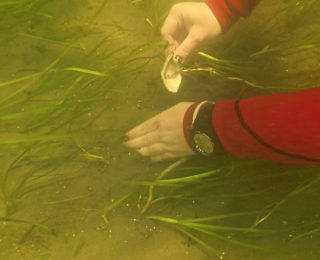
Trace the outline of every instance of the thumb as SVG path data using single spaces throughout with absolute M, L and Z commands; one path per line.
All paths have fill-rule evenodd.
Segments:
M 181 57 L 184 62 L 189 56 L 197 47 L 201 42 L 201 40 L 194 33 L 190 32 L 185 39 L 177 48 L 174 54 L 174 57 L 180 56 Z

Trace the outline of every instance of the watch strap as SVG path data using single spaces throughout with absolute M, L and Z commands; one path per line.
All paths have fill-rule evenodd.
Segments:
M 213 127 L 212 122 L 212 116 L 215 105 L 214 103 L 209 103 L 211 104 L 207 104 L 200 109 L 194 121 L 192 128 L 192 132 L 200 132 L 205 134 L 210 137 L 214 145 L 214 154 L 218 154 L 222 152 L 223 151 L 223 147 Z
M 190 148 L 196 153 L 197 153 L 197 151 L 193 146 L 191 141 L 190 134 L 192 130 L 192 121 L 194 112 L 198 104 L 199 103 L 194 103 L 186 110 L 183 121 L 183 130 L 185 139 L 187 142 Z
M 184 135 L 187 142 L 190 147 L 194 152 L 199 153 L 195 147 L 192 140 L 192 136 L 194 132 L 200 132 L 205 134 L 210 137 L 214 145 L 214 154 L 220 153 L 223 149 L 221 144 L 216 134 L 212 125 L 212 114 L 214 107 L 215 103 L 208 101 L 201 102 L 195 103 L 188 108 L 185 114 L 183 124 Z

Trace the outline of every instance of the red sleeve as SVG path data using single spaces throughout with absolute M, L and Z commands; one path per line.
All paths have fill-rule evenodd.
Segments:
M 206 0 L 206 4 L 208 5 L 215 15 L 219 22 L 223 30 L 225 31 L 234 23 L 241 17 L 245 17 L 249 16 L 249 15 L 254 8 L 261 0 Z
M 242 157 L 254 157 L 263 158 L 285 163 L 304 164 L 320 164 L 320 87 L 290 93 L 280 93 L 268 96 L 250 98 L 239 101 L 235 100 L 225 100 L 216 104 L 212 114 L 212 123 L 217 135 L 225 150 L 231 154 Z

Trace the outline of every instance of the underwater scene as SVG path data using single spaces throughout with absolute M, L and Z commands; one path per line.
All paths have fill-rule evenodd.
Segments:
M 180 102 L 219 101 L 291 92 L 320 86 L 320 2 L 316 0 L 262 0 L 248 17 L 241 19 L 212 42 L 199 46 L 181 66 L 181 83 L 176 93 L 167 90 L 161 76 L 166 59 L 167 42 L 161 37 L 161 28 L 173 5 L 183 1 L 167 0 L 1 0 L 0 5 L 0 161 L 0 259 L 13 260 L 109 259 L 114 260 L 205 260 L 213 259 L 238 260 L 320 260 L 320 167 L 315 164 L 289 164 L 256 158 L 241 158 L 222 151 L 212 157 L 197 155 L 155 162 L 123 144 L 128 140 L 126 133 L 138 125 Z

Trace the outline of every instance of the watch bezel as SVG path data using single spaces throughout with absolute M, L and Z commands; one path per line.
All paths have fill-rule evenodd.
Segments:
M 202 155 L 206 156 L 210 156 L 213 155 L 214 151 L 214 143 L 211 137 L 205 133 L 198 131 L 192 131 L 191 142 L 192 140 L 192 145 L 196 151 Z M 200 135 L 201 137 L 205 137 L 210 144 L 211 146 L 210 152 L 208 152 L 204 151 L 204 149 L 200 147 L 197 143 L 195 139 L 197 135 Z

